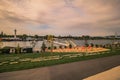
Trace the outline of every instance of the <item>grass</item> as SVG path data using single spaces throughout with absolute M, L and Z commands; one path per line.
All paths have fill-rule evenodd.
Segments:
M 70 54 L 77 54 L 79 53 L 71 52 L 61 53 L 55 52 L 53 53 L 47 52 L 43 53 L 39 53 L 41 54 L 37 53 L 33 53 L 21 54 L 1 54 L 0 57 L 0 62 L 7 61 L 14 59 L 18 59 L 31 58 L 35 58 L 44 57 L 51 56 L 55 56 L 59 55 L 60 56 Z
M 19 60 L 17 64 L 7 64 L 7 63 L 3 65 L 0 65 L 0 72 L 5 72 L 14 71 L 28 69 L 36 68 L 40 67 L 49 66 L 60 64 L 68 63 L 73 62 L 80 61 L 93 59 L 105 57 L 116 55 L 120 55 L 120 50 L 113 50 L 115 51 L 111 51 L 108 53 L 99 54 L 93 55 L 83 56 L 71 57 L 73 58 L 68 57 L 64 57 L 64 55 L 70 54 L 74 55 L 75 54 L 81 54 L 79 53 L 51 53 L 53 54 L 49 53 L 44 53 L 40 54 L 36 53 L 30 54 L 32 53 L 28 54 L 13 54 L 7 55 L 9 54 L 0 55 L 0 62 L 4 62 L 2 61 L 6 62 L 12 60 L 13 60 L 17 61 L 18 59 L 31 58 L 36 58 L 43 57 L 54 56 L 58 55 L 63 57 L 57 60 L 49 60 L 45 61 L 33 62 L 25 61 L 27 62 L 19 62 Z

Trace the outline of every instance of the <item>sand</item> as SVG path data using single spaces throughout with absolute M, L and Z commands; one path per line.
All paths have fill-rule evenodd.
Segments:
M 69 49 L 71 48 L 61 49 L 54 49 L 53 52 L 89 52 L 89 53 L 102 52 L 109 51 L 109 49 L 98 47 L 100 48 L 90 47 L 74 47 L 76 48 L 73 48 Z M 49 52 L 49 51 L 48 50 L 48 52 Z

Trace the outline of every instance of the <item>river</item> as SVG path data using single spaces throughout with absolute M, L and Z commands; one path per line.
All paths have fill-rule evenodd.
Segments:
M 1 48 L 2 47 L 8 46 L 13 47 L 17 47 L 19 45 L 21 47 L 33 47 L 34 44 L 35 46 L 34 45 L 34 49 L 40 49 L 43 41 L 39 41 L 35 42 L 35 45 L 33 42 L 31 41 L 13 41 L 11 42 L 2 42 Z M 86 41 L 90 44 L 91 43 L 101 45 L 102 44 L 103 45 L 108 44 L 112 44 L 113 42 L 113 40 L 90 40 Z M 85 42 L 84 40 L 72 40 L 75 44 L 79 46 L 83 46 Z M 118 42 L 120 42 L 120 40 L 115 40 Z M 57 44 L 53 44 L 56 46 L 57 46 Z M 62 42 L 64 42 L 63 40 Z

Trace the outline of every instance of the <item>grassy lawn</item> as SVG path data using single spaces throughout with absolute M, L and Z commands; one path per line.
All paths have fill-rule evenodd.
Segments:
M 99 53 L 95 53 L 95 55 L 91 55 L 83 56 L 82 53 L 73 53 L 75 52 L 71 53 L 40 53 L 42 54 L 37 53 L 21 54 L 4 54 L 0 55 L 0 63 L 4 63 L 3 62 L 5 63 L 2 65 L 0 65 L 0 72 L 5 72 L 12 71 L 21 70 L 35 68 L 47 66 L 51 66 L 54 65 L 67 63 L 74 62 L 78 61 L 87 60 L 98 58 L 111 56 L 116 55 L 120 55 L 120 50 L 116 50 L 107 52 Z M 40 61 L 31 62 L 30 60 L 26 61 L 21 61 L 19 60 L 26 59 L 40 59 L 43 58 L 44 60 Z M 45 60 L 46 57 L 47 58 L 51 57 L 55 57 L 58 56 L 59 58 L 60 59 L 49 60 Z M 10 64 L 10 62 L 18 62 L 14 64 Z M 78 55 L 79 54 L 81 55 Z M 75 56 L 76 55 L 78 56 Z M 71 56 L 73 57 L 70 57 Z
M 0 57 L 0 62 L 13 60 L 18 59 L 31 58 L 45 57 L 50 56 L 55 56 L 59 55 L 60 56 L 70 54 L 79 54 L 74 52 L 69 53 L 71 52 L 66 53 L 68 52 L 64 53 L 53 53 L 48 52 L 44 53 L 33 53 L 19 54 L 1 54 Z

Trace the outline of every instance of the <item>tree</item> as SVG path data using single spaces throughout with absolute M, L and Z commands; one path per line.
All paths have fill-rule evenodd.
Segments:
M 16 53 L 20 53 L 21 51 L 19 44 L 18 44 L 16 48 Z
M 93 51 L 94 44 L 92 42 L 90 45 L 92 48 Z
M 69 46 L 70 50 L 72 47 L 72 45 L 70 43 Z
M 5 33 L 1 32 L 0 37 L 3 37 L 3 34 Z
M 46 48 L 46 46 L 44 42 L 43 42 L 41 47 L 41 51 L 44 52 L 45 52 Z
M 47 36 L 47 40 L 51 45 L 51 53 L 53 50 L 53 40 L 54 36 L 53 35 L 49 35 Z
M 27 36 L 26 34 L 25 34 L 22 35 L 22 40 L 25 40 L 26 42 Z
M 62 46 L 60 44 L 59 48 L 62 49 Z
M 34 35 L 34 38 L 38 39 L 40 37 L 38 35 Z
M 90 44 L 85 44 L 85 47 L 88 47 L 89 45 Z
M 52 47 L 48 47 L 48 50 L 52 49 L 50 48 Z
M 99 47 L 97 43 L 95 46 L 97 49 Z
M 84 36 L 84 34 L 82 37 L 85 42 L 84 41 L 85 47 L 88 43 L 88 39 L 91 37 L 87 35 L 88 36 Z
M 101 45 L 100 43 L 99 47 L 103 47 L 102 43 Z M 110 45 L 109 46 L 110 48 Z
M 2 47 L 3 43 L 2 44 L 2 39 L 0 37 L 0 49 Z
M 54 49 L 57 49 L 56 45 L 55 47 L 54 45 Z
M 65 50 L 67 47 L 68 46 L 64 46 Z
M 93 43 L 89 44 L 92 46 L 90 47 L 94 47 L 94 44 Z

